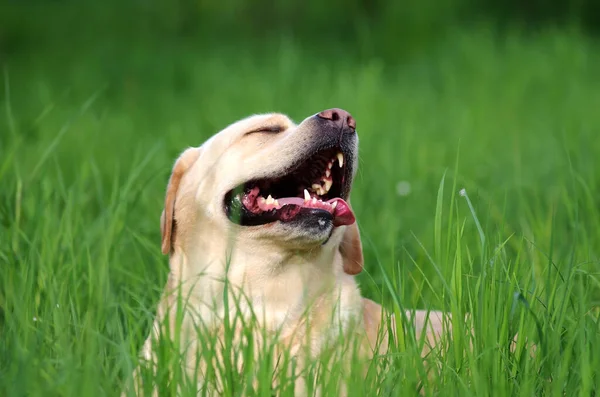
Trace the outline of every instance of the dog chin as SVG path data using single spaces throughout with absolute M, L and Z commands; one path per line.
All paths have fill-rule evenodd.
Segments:
M 276 222 L 268 227 L 269 238 L 282 241 L 289 245 L 299 249 L 304 248 L 313 248 L 327 243 L 335 230 L 333 219 L 330 213 L 320 210 L 315 210 L 307 213 L 288 222 Z

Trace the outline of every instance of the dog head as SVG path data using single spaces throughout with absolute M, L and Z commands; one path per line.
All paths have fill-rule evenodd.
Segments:
M 281 114 L 254 115 L 234 123 L 214 135 L 201 146 L 185 150 L 176 161 L 167 188 L 164 211 L 161 217 L 162 251 L 166 254 L 178 249 L 185 250 L 201 243 L 198 239 L 226 241 L 231 233 L 244 242 L 262 243 L 266 241 L 287 250 L 314 250 L 335 244 L 342 254 L 345 273 L 356 274 L 362 270 L 362 250 L 358 229 L 348 201 L 357 166 L 358 140 L 355 121 L 349 113 L 340 109 L 329 109 L 308 117 L 298 124 Z

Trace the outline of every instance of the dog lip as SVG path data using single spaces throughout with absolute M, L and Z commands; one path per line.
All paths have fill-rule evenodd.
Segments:
M 292 165 L 270 173 L 270 176 L 249 180 L 228 191 L 224 198 L 224 212 L 232 222 L 245 226 L 252 226 L 270 223 L 277 221 L 286 222 L 294 220 L 299 213 L 307 215 L 305 209 L 319 209 L 329 213 L 334 221 L 334 227 L 354 223 L 354 216 L 346 202 L 351 186 L 354 159 L 351 152 L 335 145 L 311 150 Z M 308 201 L 312 197 L 313 202 Z M 239 213 L 239 219 L 235 216 Z

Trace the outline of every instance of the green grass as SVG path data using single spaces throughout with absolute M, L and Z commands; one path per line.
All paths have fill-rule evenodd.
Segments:
M 473 320 L 455 323 L 454 341 L 426 361 L 438 364 L 422 386 L 426 395 L 568 395 L 591 396 L 600 393 L 600 162 L 600 89 L 598 44 L 575 34 L 553 32 L 526 37 L 514 33 L 499 39 L 481 29 L 455 33 L 438 46 L 399 64 L 357 59 L 342 47 L 329 57 L 289 40 L 213 46 L 162 42 L 117 49 L 99 45 L 53 57 L 51 49 L 34 56 L 16 55 L 5 62 L 0 126 L 0 395 L 114 396 L 134 363 L 134 356 L 146 336 L 168 269 L 167 258 L 160 254 L 159 218 L 167 179 L 174 159 L 187 145 L 196 145 L 229 123 L 254 112 L 281 111 L 298 120 L 330 106 L 346 108 L 357 118 L 360 140 L 360 164 L 352 201 L 362 233 L 367 268 L 358 278 L 364 294 L 398 313 L 401 308 L 444 309 L 459 317 L 470 311 Z M 377 364 L 386 369 L 381 376 L 373 373 L 366 379 L 348 377 L 354 395 L 366 395 L 378 385 L 388 395 L 413 394 L 425 369 L 415 350 L 419 342 L 407 332 Z M 273 363 L 263 361 L 234 378 L 231 362 L 216 370 L 230 376 L 229 395 L 236 395 L 255 370 L 265 396 Z M 535 359 L 528 356 L 521 341 L 513 353 L 508 344 L 515 332 L 539 345 Z M 173 367 L 177 357 L 166 347 L 164 365 Z M 336 377 L 317 380 L 330 392 Z M 206 355 L 218 349 L 213 342 Z

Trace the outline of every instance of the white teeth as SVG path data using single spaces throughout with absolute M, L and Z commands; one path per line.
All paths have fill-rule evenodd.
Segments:
M 274 204 L 276 207 L 280 207 L 279 206 L 278 200 L 274 200 Z
M 266 204 L 274 204 L 275 202 L 275 200 L 271 197 L 273 196 L 269 195 L 266 200 Z
M 331 175 L 331 172 L 328 168 L 328 170 L 326 170 L 325 174 L 328 179 Z
M 332 161 L 328 163 L 328 167 L 330 170 L 333 166 L 333 161 Z
M 311 197 L 307 189 L 304 189 L 304 199 L 305 201 L 309 201 L 311 198 Z
M 338 152 L 337 155 L 337 159 L 339 163 L 339 167 L 342 168 L 344 163 L 344 157 L 342 153 L 340 152 Z
M 325 185 L 324 187 L 325 193 L 329 191 L 332 185 L 333 181 L 331 179 L 327 179 L 326 181 L 325 179 Z
M 337 205 L 337 201 L 334 201 L 331 205 L 332 209 L 335 209 Z
M 312 204 L 316 204 L 317 202 L 317 200 L 314 196 L 312 199 Z

